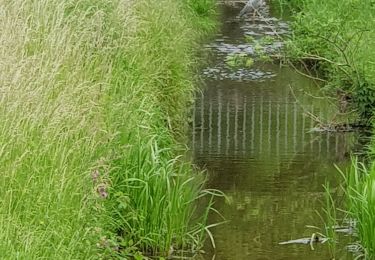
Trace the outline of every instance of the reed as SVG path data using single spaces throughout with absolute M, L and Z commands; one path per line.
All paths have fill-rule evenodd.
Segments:
M 367 259 L 373 259 L 375 255 L 375 201 L 375 175 L 374 166 L 367 167 L 357 159 L 353 158 L 351 169 L 346 175 L 343 175 L 345 180 L 345 193 L 347 200 L 347 206 L 350 218 L 355 222 L 355 228 L 358 234 L 361 247 L 362 254 Z

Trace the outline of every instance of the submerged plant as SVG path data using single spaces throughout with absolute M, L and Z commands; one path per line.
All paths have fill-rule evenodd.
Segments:
M 269 45 L 274 43 L 276 39 L 274 39 L 276 38 L 268 35 L 266 36 L 265 36 L 260 39 L 260 43 L 263 45 Z
M 247 43 L 251 43 L 255 42 L 255 38 L 254 37 L 249 35 L 245 35 L 245 40 Z
M 252 67 L 254 63 L 254 59 L 246 54 L 244 53 L 235 53 L 227 56 L 225 60 L 226 64 L 231 68 L 237 68 L 241 67 L 250 68 Z

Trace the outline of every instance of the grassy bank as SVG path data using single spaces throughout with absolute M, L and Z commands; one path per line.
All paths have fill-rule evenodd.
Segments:
M 289 46 L 289 54 L 292 59 L 304 61 L 310 69 L 315 70 L 326 80 L 325 89 L 337 95 L 341 102 L 338 106 L 345 112 L 356 110 L 363 121 L 367 122 L 373 115 L 375 107 L 375 47 L 371 44 L 375 39 L 375 33 L 373 29 L 375 25 L 375 4 L 372 0 L 356 1 L 346 0 L 338 2 L 334 0 L 315 0 L 311 1 L 303 0 L 278 0 L 277 2 L 290 7 L 294 12 L 293 33 Z M 351 107 L 342 107 L 349 103 Z
M 375 33 L 373 29 L 375 25 L 375 2 L 370 0 L 358 1 L 345 0 L 340 2 L 333 0 L 281 0 L 277 3 L 288 6 L 294 11 L 293 34 L 289 43 L 289 56 L 296 61 L 303 61 L 310 69 L 315 70 L 325 81 L 324 89 L 329 93 L 337 96 L 339 110 L 343 113 L 355 110 L 359 119 L 367 124 L 372 124 L 375 110 L 375 47 L 372 43 L 375 39 Z M 348 218 L 356 222 L 356 228 L 361 246 L 360 252 L 367 259 L 374 259 L 375 255 L 375 200 L 374 163 L 367 167 L 353 159 L 351 168 L 347 174 L 343 174 L 344 178 L 343 192 L 346 199 L 346 207 Z M 369 147 L 373 154 L 374 149 L 374 142 Z
M 193 87 L 194 49 L 198 40 L 211 28 L 213 1 L 185 0 L 136 0 L 91 0 L 69 1 L 45 0 L 40 1 L 4 0 L 0 2 L 0 141 L 0 227 L 0 255 L 2 259 L 95 259 L 99 257 L 147 254 L 165 255 L 169 251 L 199 245 L 204 218 L 194 215 L 194 200 L 202 194 L 202 181 L 180 157 L 185 149 L 176 140 L 182 140 L 188 104 L 192 97 Z

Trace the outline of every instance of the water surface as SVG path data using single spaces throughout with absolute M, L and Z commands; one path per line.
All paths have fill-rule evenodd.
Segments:
M 315 230 L 305 226 L 312 225 L 323 228 L 323 221 L 319 218 L 318 213 L 322 214 L 324 192 L 323 185 L 327 179 L 335 186 L 338 182 L 339 176 L 334 166 L 345 167 L 349 161 L 349 154 L 356 140 L 356 134 L 310 131 L 317 126 L 317 121 L 312 119 L 311 114 L 323 119 L 333 118 L 337 108 L 325 99 L 313 97 L 319 94 L 319 88 L 316 83 L 291 69 L 276 62 L 256 62 L 252 68 L 229 68 L 224 60 L 231 53 L 245 53 L 250 57 L 254 56 L 255 43 L 247 43 L 245 35 L 250 35 L 256 39 L 260 39 L 266 35 L 286 35 L 289 30 L 286 22 L 271 15 L 251 20 L 237 22 L 235 16 L 239 10 L 223 7 L 223 23 L 221 31 L 211 43 L 205 46 L 212 54 L 209 66 L 203 70 L 204 83 L 202 87 L 202 93 L 197 95 L 194 111 L 192 146 L 195 163 L 208 171 L 209 177 L 208 187 L 224 191 L 230 199 L 230 204 L 219 199 L 214 206 L 229 222 L 212 229 L 216 244 L 216 251 L 207 243 L 205 259 L 226 259 L 230 260 L 251 259 L 331 259 L 327 245 L 320 245 L 313 251 L 307 245 L 278 245 L 279 242 L 311 236 Z M 275 54 L 282 50 L 283 42 L 277 37 L 273 42 L 265 46 L 267 52 Z M 343 242 L 339 247 L 336 259 L 351 259 Z M 213 223 L 223 220 L 213 213 L 209 221 Z

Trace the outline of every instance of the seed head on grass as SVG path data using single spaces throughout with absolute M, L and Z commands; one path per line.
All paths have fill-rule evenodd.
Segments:
M 92 172 L 91 176 L 94 183 L 97 183 L 99 180 L 100 174 L 98 169 L 96 169 Z

